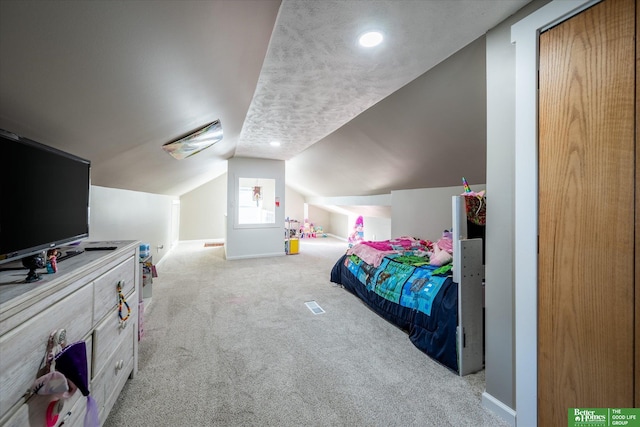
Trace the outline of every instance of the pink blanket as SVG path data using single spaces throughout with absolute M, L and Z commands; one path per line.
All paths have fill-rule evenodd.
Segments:
M 361 243 L 373 248 L 377 250 L 384 251 L 390 251 L 397 250 L 401 248 L 407 250 L 419 245 L 420 241 L 412 238 L 406 237 L 402 237 L 400 238 L 383 241 L 364 241 Z
M 426 250 L 426 242 L 410 237 L 400 237 L 400 238 L 383 241 L 363 241 L 347 250 L 347 255 L 356 255 L 368 264 L 378 267 L 385 256 L 390 254 L 401 253 L 407 250 L 423 249 Z

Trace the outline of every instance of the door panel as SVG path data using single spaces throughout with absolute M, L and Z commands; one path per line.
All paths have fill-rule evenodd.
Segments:
M 635 186 L 635 249 L 635 348 L 635 382 L 634 386 L 635 402 L 635 407 L 640 407 L 640 171 L 640 152 L 637 135 L 640 130 L 638 125 L 640 122 L 640 71 L 640 38 L 636 36 L 636 123 L 635 127 L 636 131 L 636 139 L 635 143 L 636 157 Z M 636 35 L 640 27 L 640 0 L 636 0 L 635 6 L 636 22 Z
M 606 0 L 542 34 L 540 39 L 539 146 L 539 196 L 538 319 L 538 418 L 540 426 L 566 425 L 568 407 L 632 407 L 634 403 L 634 273 L 635 87 L 635 0 Z

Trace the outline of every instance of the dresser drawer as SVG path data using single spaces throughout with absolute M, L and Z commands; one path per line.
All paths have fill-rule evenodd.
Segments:
M 104 423 L 116 399 L 127 380 L 134 367 L 134 353 L 133 355 L 135 331 L 133 322 L 124 329 L 125 334 L 118 346 L 111 355 L 104 363 L 104 365 L 100 371 L 92 381 L 92 393 L 98 405 L 101 423 Z
M 86 412 L 87 403 L 87 399 L 79 390 L 72 397 L 73 400 L 65 403 L 65 407 L 59 417 L 58 426 L 64 421 L 64 427 L 84 427 L 84 420 Z M 33 425 L 41 425 L 39 424 L 32 424 Z
M 82 427 L 84 424 L 84 419 L 86 411 L 86 405 L 87 399 L 79 389 L 72 396 L 65 401 L 63 409 L 59 417 L 58 426 L 64 420 L 64 427 Z M 89 378 L 91 378 L 91 362 L 93 354 L 92 351 L 92 337 L 90 336 L 85 339 L 87 355 L 87 364 L 89 371 Z M 36 426 L 43 425 L 38 422 L 35 422 L 33 418 L 34 410 L 31 408 L 31 425 Z M 93 391 L 89 383 L 89 390 L 91 395 L 93 396 Z M 29 402 L 29 406 L 32 407 L 30 398 Z M 38 421 L 43 420 L 39 416 Z M 70 412 L 67 416 L 66 414 Z
M 78 418 L 82 421 L 80 425 L 83 425 L 84 416 L 84 412 L 86 408 L 86 399 L 79 390 L 70 397 L 64 400 L 62 409 L 60 411 L 56 425 L 59 425 L 64 420 L 64 427 L 72 426 L 77 423 Z M 22 426 L 46 426 L 46 415 L 49 404 L 52 400 L 50 396 L 33 395 L 24 406 L 28 408 L 28 413 L 29 423 Z
M 23 403 L 18 409 L 8 420 L 4 421 L 1 425 L 4 427 L 22 427 L 29 426 L 29 410 L 27 405 Z
M 138 306 L 137 301 L 137 293 L 134 292 L 126 297 L 126 300 L 132 310 L 127 321 L 121 323 L 117 309 L 113 309 L 95 329 L 93 338 L 94 348 L 93 371 L 94 377 L 99 375 L 105 364 L 123 340 L 128 340 L 134 330 L 137 335 L 137 325 L 136 323 Z M 123 304 L 123 316 L 126 316 L 126 308 Z M 131 349 L 128 355 L 132 355 L 133 349 Z
M 4 414 L 21 399 L 24 394 L 32 385 L 36 378 L 44 358 L 48 340 L 51 332 L 56 329 L 67 329 L 67 344 L 84 338 L 91 331 L 92 323 L 93 291 L 92 285 L 87 285 L 44 310 L 0 338 L 0 414 Z
M 137 264 L 132 256 L 126 260 L 95 280 L 94 285 L 95 298 L 94 299 L 94 323 L 100 322 L 105 315 L 112 310 L 117 307 L 118 301 L 117 284 L 122 281 L 122 293 L 126 296 L 135 290 L 135 283 L 134 281 Z M 135 301 L 127 302 L 131 305 Z
M 35 394 L 29 397 L 26 403 L 22 404 L 12 418 L 10 422 L 0 422 L 0 426 L 4 427 L 9 426 L 40 426 L 45 425 L 46 414 L 48 406 L 51 401 L 51 396 Z M 63 407 L 60 413 L 57 426 L 65 418 L 64 426 L 69 426 L 78 425 L 76 419 L 80 418 L 80 426 L 82 426 L 84 418 L 84 411 L 86 407 L 86 399 L 79 390 L 75 392 L 72 396 L 64 400 Z M 91 335 L 85 339 L 87 350 L 87 366 L 90 367 L 90 362 L 92 357 L 91 348 Z M 23 421 L 25 415 L 21 413 L 26 413 L 27 421 Z M 82 413 L 81 417 L 77 413 Z M 70 412 L 68 416 L 65 415 Z

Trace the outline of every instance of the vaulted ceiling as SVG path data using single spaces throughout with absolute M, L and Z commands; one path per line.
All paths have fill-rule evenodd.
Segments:
M 387 194 L 390 190 L 458 185 L 463 175 L 472 183 L 484 183 L 486 163 L 486 105 L 484 33 L 525 5 L 531 0 L 289 0 L 25 1 L 0 0 L 0 127 L 91 160 L 93 185 L 179 196 L 226 172 L 226 161 L 234 156 L 287 160 L 287 184 L 307 196 L 331 196 Z M 220 118 L 224 140 L 195 156 L 177 161 L 162 150 L 160 146 Z M 357 45 L 358 35 L 373 28 L 385 34 L 383 44 L 366 50 Z

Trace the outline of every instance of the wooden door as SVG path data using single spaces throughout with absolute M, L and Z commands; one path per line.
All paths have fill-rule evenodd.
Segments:
M 635 0 L 605 0 L 540 35 L 539 105 L 539 196 L 538 313 L 538 418 L 540 426 L 567 425 L 567 408 L 634 407 L 634 308 L 635 98 Z
M 636 157 L 635 186 L 635 288 L 635 385 L 634 389 L 635 393 L 635 403 L 634 407 L 640 407 L 640 143 L 638 143 L 638 134 L 640 130 L 640 37 L 637 36 L 640 29 L 640 0 L 636 0 L 635 8 L 636 20 L 636 98 L 635 103 L 636 107 L 636 147 L 635 145 Z

